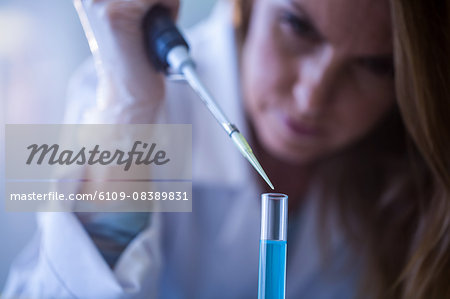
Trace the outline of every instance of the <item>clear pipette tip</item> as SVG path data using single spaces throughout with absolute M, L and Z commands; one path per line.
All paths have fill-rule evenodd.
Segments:
M 274 191 L 274 187 L 267 175 L 258 161 L 252 151 L 248 143 L 241 133 L 238 131 L 236 131 L 231 134 L 231 137 L 233 141 L 238 147 L 243 156 L 248 160 L 261 176 L 265 181 L 271 188 Z
M 274 187 L 267 175 L 258 161 L 254 155 L 253 152 L 249 152 L 251 153 L 247 153 L 247 158 L 253 166 L 263 178 L 266 182 L 271 188 L 273 191 L 274 189 Z

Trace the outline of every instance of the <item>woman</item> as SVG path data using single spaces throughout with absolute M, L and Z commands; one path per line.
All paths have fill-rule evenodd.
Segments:
M 287 298 L 450 298 L 448 279 L 450 275 L 450 172 L 447 111 L 448 79 L 448 5 L 442 1 L 424 4 L 419 1 L 319 0 L 243 0 L 232 3 L 220 3 L 210 20 L 193 31 L 190 36 L 194 59 L 198 62 L 198 70 L 231 118 L 244 126 L 244 135 L 249 136 L 258 157 L 277 189 L 290 197 L 290 219 Z M 143 16 L 156 0 L 119 1 L 86 1 L 85 7 L 95 40 L 91 39 L 98 73 L 97 104 L 88 115 L 88 121 L 153 123 L 166 108 L 169 122 L 192 122 L 194 135 L 193 212 L 186 214 L 151 214 L 151 224 L 144 229 L 138 215 L 106 216 L 102 219 L 81 214 L 47 215 L 41 217 L 39 233 L 35 242 L 19 261 L 7 287 L 7 294 L 41 294 L 68 297 L 250 298 L 256 296 L 259 206 L 256 198 L 265 188 L 230 150 L 221 151 L 226 145 L 216 132 L 213 120 L 200 121 L 205 114 L 183 87 L 168 82 L 147 63 L 140 28 Z M 116 217 L 132 217 L 138 225 L 123 224 L 129 237 L 121 240 L 111 234 L 124 231 Z M 163 1 L 176 16 L 178 1 Z M 68 230 L 63 237 L 56 228 L 64 226 Z M 26 282 L 18 280 L 21 273 L 29 275 Z M 230 30 L 232 14 L 236 31 Z M 79 250 L 70 249 L 75 239 Z M 100 250 L 110 269 L 95 249 Z M 67 259 L 78 255 L 76 262 Z M 113 242 L 114 249 L 104 243 Z

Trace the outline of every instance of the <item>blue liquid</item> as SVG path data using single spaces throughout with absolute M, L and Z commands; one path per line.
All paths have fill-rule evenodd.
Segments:
M 258 299 L 272 299 L 285 298 L 286 272 L 286 257 L 287 241 L 260 240 L 259 270 L 258 295 Z

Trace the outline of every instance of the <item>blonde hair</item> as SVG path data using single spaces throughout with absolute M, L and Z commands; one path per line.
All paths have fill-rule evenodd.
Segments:
M 429 197 L 420 199 L 421 208 L 408 262 L 401 276 L 404 286 L 404 298 L 450 298 L 450 117 L 450 69 L 449 6 L 447 1 L 439 0 L 428 2 L 416 0 L 392 0 L 392 6 L 394 25 L 395 59 L 397 72 L 396 81 L 398 104 L 403 116 L 405 125 L 418 150 L 428 166 L 433 184 Z
M 395 79 L 398 108 L 394 109 L 381 123 L 361 141 L 330 159 L 322 170 L 324 182 L 332 192 L 323 196 L 321 203 L 325 208 L 337 210 L 344 233 L 364 258 L 365 276 L 361 281 L 361 293 L 364 298 L 384 298 L 433 299 L 450 298 L 450 90 L 449 6 L 445 0 L 424 1 L 420 0 L 390 0 L 394 42 Z M 245 39 L 252 10 L 252 0 L 234 0 L 235 8 L 234 21 L 238 38 L 242 43 Z M 321 236 L 326 239 L 326 230 Z M 336 199 L 330 202 L 329 197 Z

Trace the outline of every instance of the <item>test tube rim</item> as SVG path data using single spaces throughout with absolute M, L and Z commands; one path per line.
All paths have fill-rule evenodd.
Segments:
M 262 198 L 268 198 L 272 200 L 281 200 L 289 198 L 287 197 L 289 196 L 283 193 L 276 193 L 270 192 L 272 193 L 264 193 L 262 194 Z
M 264 240 L 287 241 L 287 234 L 288 200 L 288 195 L 281 193 L 263 193 L 261 196 L 261 234 L 260 239 Z M 279 205 L 281 209 L 279 210 L 280 214 L 279 220 L 280 222 L 274 222 L 271 220 L 269 220 L 269 213 L 270 201 L 274 204 Z M 278 227 L 278 229 L 273 230 L 274 227 Z M 279 223 L 275 225 L 277 226 L 273 226 L 274 223 Z

